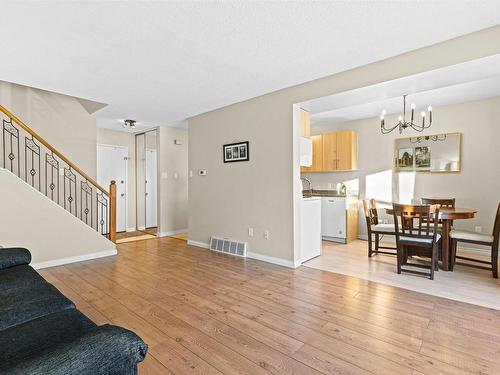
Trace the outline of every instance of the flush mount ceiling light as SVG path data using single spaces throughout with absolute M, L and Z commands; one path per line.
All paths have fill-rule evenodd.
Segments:
M 400 135 L 406 128 L 411 128 L 417 131 L 421 132 L 426 129 L 430 127 L 432 123 L 432 108 L 430 105 L 427 109 L 429 116 L 429 121 L 427 125 L 425 120 L 426 114 L 425 110 L 421 112 L 421 124 L 414 123 L 415 104 L 411 104 L 411 121 L 406 121 L 406 95 L 403 96 L 403 114 L 398 117 L 398 123 L 392 127 L 388 128 L 385 125 L 385 120 L 386 110 L 383 110 L 380 117 L 381 123 L 381 130 L 382 134 L 387 134 L 391 132 L 396 129 L 400 129 L 399 130 Z
M 123 121 L 123 128 L 129 128 L 134 129 L 136 126 L 136 120 L 132 120 L 128 119 Z

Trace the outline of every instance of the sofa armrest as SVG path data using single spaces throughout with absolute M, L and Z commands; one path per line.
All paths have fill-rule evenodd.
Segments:
M 147 346 L 135 333 L 120 327 L 109 325 L 103 325 L 91 330 L 84 335 L 70 342 L 62 343 L 45 351 L 39 352 L 8 369 L 8 374 L 36 374 L 69 375 L 92 374 L 96 375 L 113 374 L 136 374 L 137 368 L 137 363 L 143 361 L 147 352 Z
M 30 251 L 24 248 L 16 247 L 12 248 L 0 248 L 0 270 L 3 269 L 19 265 L 28 265 L 31 261 L 31 255 Z

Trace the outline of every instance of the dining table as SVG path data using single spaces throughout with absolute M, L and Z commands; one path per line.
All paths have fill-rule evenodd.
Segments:
M 450 270 L 451 259 L 450 238 L 451 224 L 452 226 L 453 221 L 458 220 L 470 219 L 474 218 L 477 211 L 476 209 L 464 208 L 441 207 L 439 210 L 439 219 L 442 223 L 441 234 L 442 238 L 441 251 L 441 259 L 442 261 L 441 268 L 446 271 Z M 391 216 L 394 213 L 392 208 L 386 208 L 386 213 Z

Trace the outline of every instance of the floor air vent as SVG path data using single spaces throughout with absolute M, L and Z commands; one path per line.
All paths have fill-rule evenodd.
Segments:
M 216 237 L 212 236 L 210 243 L 210 250 L 232 255 L 240 256 L 242 257 L 246 257 L 246 253 L 247 243 L 228 239 L 226 238 Z

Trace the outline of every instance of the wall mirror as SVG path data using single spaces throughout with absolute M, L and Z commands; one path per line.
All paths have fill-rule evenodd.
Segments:
M 417 172 L 460 172 L 461 168 L 461 133 L 442 133 L 431 135 L 421 135 L 405 138 L 399 138 L 395 139 L 394 152 L 394 169 L 398 172 L 408 171 Z

